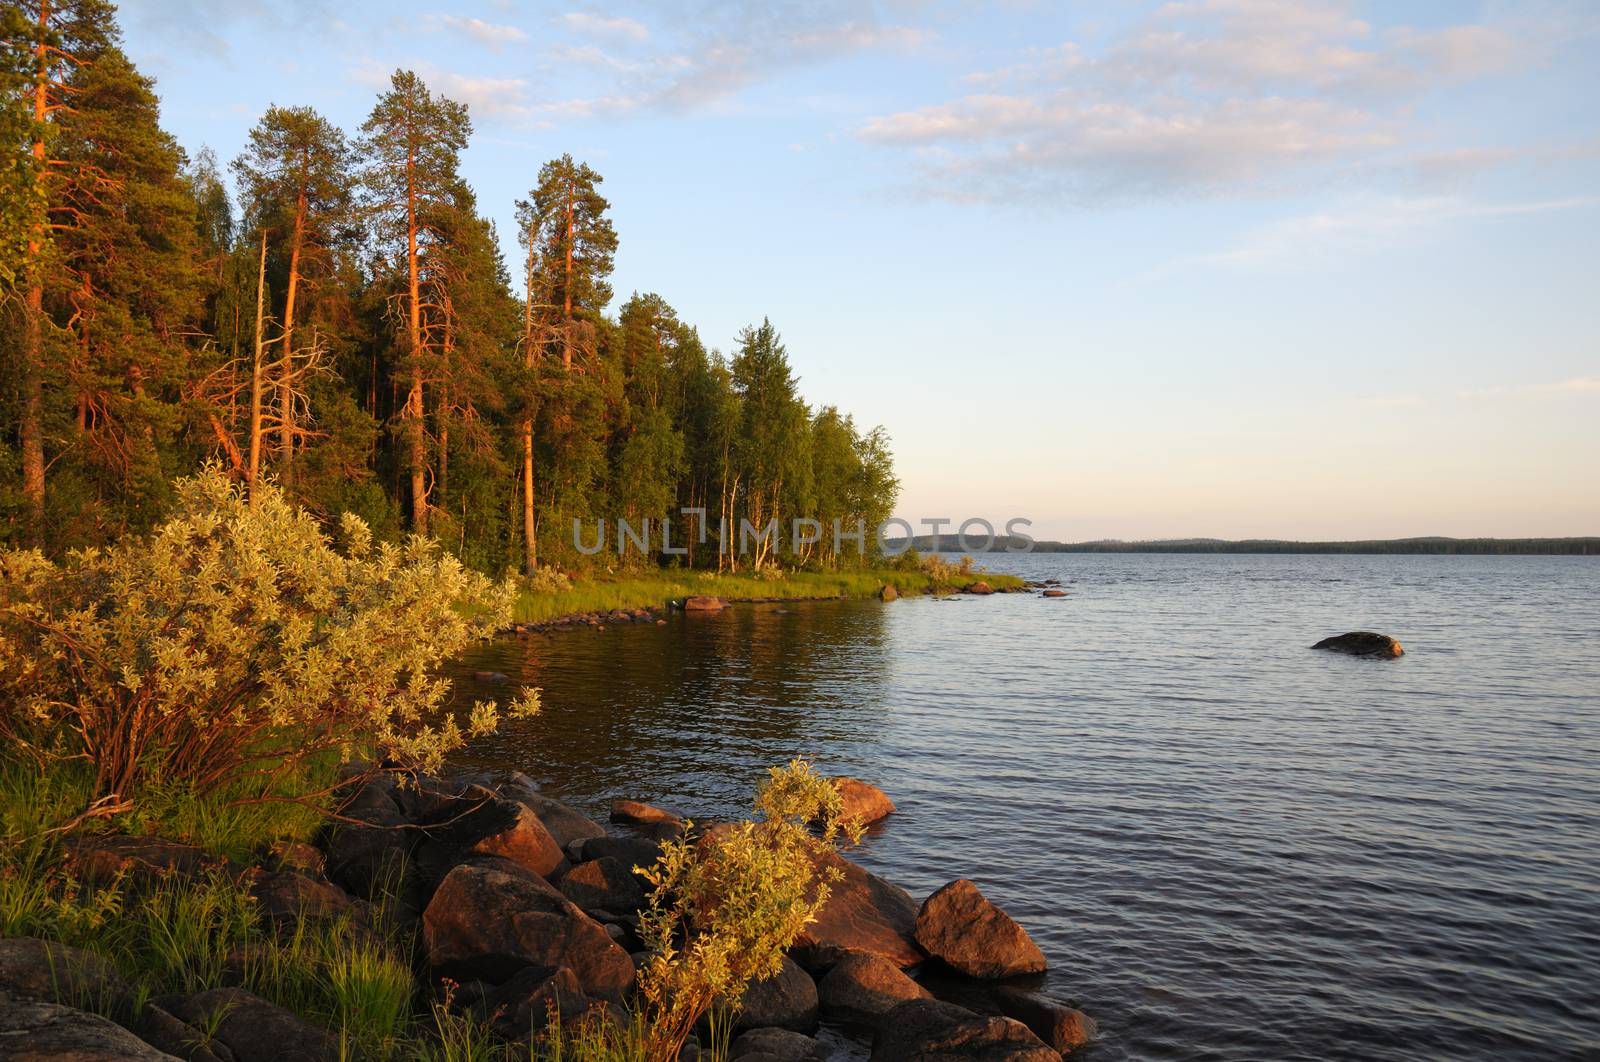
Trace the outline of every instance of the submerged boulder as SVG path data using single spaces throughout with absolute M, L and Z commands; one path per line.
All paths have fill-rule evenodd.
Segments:
M 900 1004 L 887 1013 L 878 1025 L 871 1052 L 871 1062 L 1060 1062 L 1060 1054 L 1037 1038 L 1023 1023 L 1006 1017 L 981 1016 L 956 1005 L 933 1000 L 917 1000 Z
M 1047 964 L 1044 955 L 1023 929 L 1001 909 L 986 899 L 970 880 L 959 879 L 940 888 L 926 900 L 916 918 L 914 935 L 917 944 L 930 955 L 967 976 L 982 978 L 999 978 L 1044 972 Z
M 907 1001 L 932 998 L 931 993 L 911 978 L 894 962 L 876 955 L 852 955 L 843 959 L 819 981 L 818 990 L 821 1014 L 830 1021 L 860 1026 L 870 1027 L 895 1006 Z
M 1031 993 L 1004 986 L 995 993 L 995 999 L 1003 1014 L 1022 1022 L 1044 1042 L 1063 1054 L 1069 1053 L 1092 1039 L 1096 1032 L 1096 1022 L 1081 1011 Z
M 1066 592 L 1057 588 L 1050 588 L 1042 591 L 1041 596 L 1045 598 L 1063 598 L 1067 596 Z
M 1404 652 L 1400 643 L 1391 636 L 1369 631 L 1356 631 L 1326 638 L 1313 645 L 1313 649 L 1327 650 L 1355 656 L 1381 658 L 1398 658 Z
M 599 924 L 535 874 L 503 860 L 475 858 L 452 869 L 441 882 L 423 914 L 423 942 L 430 965 L 440 974 L 498 982 L 507 980 L 525 967 L 571 968 L 587 996 L 618 1000 L 633 981 L 634 967 L 628 955 Z

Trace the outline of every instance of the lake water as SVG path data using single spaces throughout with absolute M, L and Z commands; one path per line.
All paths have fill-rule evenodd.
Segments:
M 545 713 L 472 748 L 466 761 L 521 769 L 596 816 L 619 794 L 710 817 L 739 812 L 762 768 L 800 754 L 881 785 L 900 806 L 856 856 L 920 898 L 952 878 L 969 877 L 1032 932 L 1052 963 L 1042 991 L 1087 1010 L 1101 1025 L 1090 1059 L 1600 1058 L 1600 561 L 1592 558 L 1054 555 L 988 557 L 991 567 L 1065 583 L 1069 598 L 1025 596 L 741 606 L 722 614 L 493 643 L 467 662 L 544 688 Z M 1394 634 L 1408 651 L 1397 661 L 1357 660 L 1307 649 L 1318 638 L 1358 628 Z

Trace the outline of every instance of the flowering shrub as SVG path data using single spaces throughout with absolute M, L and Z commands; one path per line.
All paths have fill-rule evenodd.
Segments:
M 0 734 L 15 753 L 32 758 L 43 769 L 65 760 L 87 761 L 94 770 L 97 798 L 121 807 L 134 801 L 142 783 L 185 786 L 200 796 L 222 790 L 264 797 L 314 758 L 368 755 L 431 770 L 469 734 L 488 733 L 499 722 L 496 705 L 478 703 L 464 726 L 438 708 L 450 686 L 435 669 L 475 638 L 490 634 L 508 620 L 514 588 L 493 584 L 419 537 L 401 545 L 375 546 L 366 524 L 346 514 L 336 548 L 311 517 L 265 485 L 253 505 L 219 473 L 180 481 L 174 516 L 148 538 L 70 554 L 60 565 L 33 551 L 0 552 Z M 537 711 L 537 691 L 529 691 L 510 707 L 516 715 Z

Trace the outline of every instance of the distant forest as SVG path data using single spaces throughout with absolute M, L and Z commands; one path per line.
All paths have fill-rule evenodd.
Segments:
M 1370 554 L 1495 555 L 1600 555 L 1600 537 L 1495 539 L 1475 538 L 1422 537 L 1405 539 L 1319 542 L 1276 540 L 1247 540 L 1191 539 L 1138 541 L 1104 540 L 1072 543 L 1037 541 L 1030 547 L 1032 552 L 1057 553 Z M 957 535 L 917 536 L 911 541 L 918 551 L 962 552 L 963 548 Z M 1021 539 L 996 537 L 990 553 L 1024 549 L 1026 545 Z M 903 544 L 903 540 L 889 542 L 890 547 Z M 969 536 L 975 545 L 982 536 Z
M 802 398 L 778 331 L 756 312 L 728 355 L 712 350 L 660 295 L 634 292 L 612 311 L 611 275 L 618 245 L 599 173 L 568 155 L 527 165 L 527 197 L 516 202 L 516 258 L 510 262 L 458 164 L 473 131 L 469 112 L 409 71 L 397 71 L 358 129 L 345 131 L 299 100 L 268 108 L 226 165 L 205 149 L 190 157 L 161 125 L 156 88 L 121 48 L 114 7 L 103 0 L 7 0 L 0 9 L 0 547 L 37 544 L 52 552 L 107 543 L 154 526 L 168 512 L 176 479 L 214 465 L 250 494 L 269 476 L 298 504 L 327 519 L 351 510 L 389 540 L 413 531 L 434 537 L 475 567 L 492 572 L 592 564 L 573 549 L 573 520 L 583 519 L 589 543 L 598 520 L 674 525 L 674 544 L 684 545 L 680 505 L 706 509 L 711 541 L 690 544 L 695 566 L 739 566 L 714 529 L 802 516 L 873 528 L 891 512 L 898 486 L 885 433 Z M 861 563 L 853 549 L 836 556 L 831 534 L 812 546 L 777 545 L 750 558 L 756 568 Z

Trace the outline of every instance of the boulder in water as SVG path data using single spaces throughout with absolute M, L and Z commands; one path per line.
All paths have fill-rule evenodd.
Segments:
M 1023 928 L 998 907 L 985 898 L 970 880 L 960 879 L 940 888 L 924 902 L 915 922 L 915 941 L 927 953 L 967 976 L 981 978 L 1000 978 L 1045 972 L 1045 957 Z
M 885 1015 L 878 1026 L 870 1058 L 875 1062 L 1060 1062 L 1060 1054 L 1037 1038 L 1024 1024 L 1011 1018 L 979 1015 L 956 1005 L 934 1000 L 917 1000 L 899 1004 Z
M 1396 658 L 1404 654 L 1400 643 L 1391 636 L 1369 631 L 1356 631 L 1324 639 L 1313 645 L 1313 649 L 1327 650 L 1361 657 L 1384 658 Z

